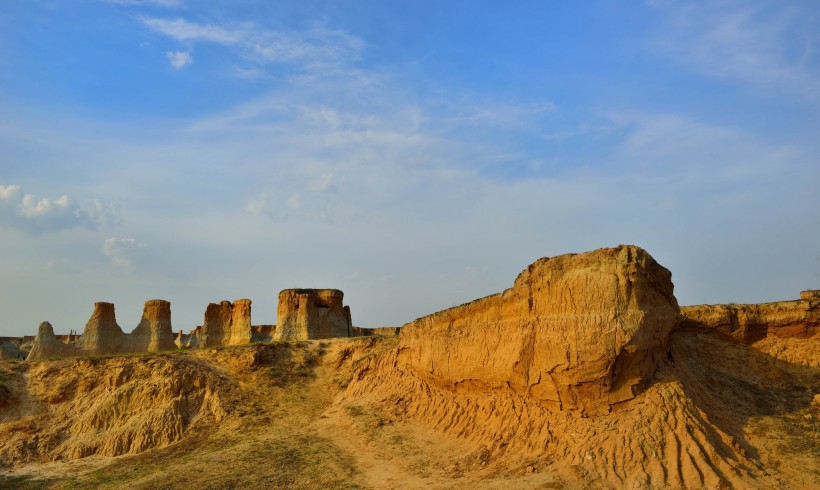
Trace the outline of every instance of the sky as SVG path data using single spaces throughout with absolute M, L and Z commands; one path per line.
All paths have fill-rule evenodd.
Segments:
M 82 329 L 97 301 L 115 302 L 118 322 L 127 333 L 138 324 L 144 301 L 156 298 L 171 300 L 174 329 L 187 331 L 201 323 L 207 303 L 250 297 L 254 324 L 275 324 L 278 291 L 297 287 L 342 289 L 356 326 L 392 326 L 511 287 L 518 273 L 538 258 L 626 244 L 640 245 L 671 271 L 679 304 L 749 303 L 796 299 L 800 290 L 820 288 L 820 11 L 814 1 L 486 1 L 50 0 L 0 1 L 0 335 L 33 335 L 41 321 L 50 321 L 58 334 Z

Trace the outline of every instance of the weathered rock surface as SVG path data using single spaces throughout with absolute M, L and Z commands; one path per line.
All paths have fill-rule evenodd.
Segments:
M 0 466 L 35 461 L 51 461 L 82 458 L 93 455 L 110 456 L 139 453 L 148 449 L 166 446 L 181 439 L 192 430 L 200 432 L 211 431 L 233 408 L 230 402 L 235 386 L 219 372 L 191 358 L 166 356 L 155 356 L 138 359 L 127 357 L 68 359 L 32 364 L 29 370 L 30 382 L 14 382 L 18 402 L 0 413 Z
M 820 367 L 820 294 L 816 291 L 802 291 L 799 300 L 754 304 L 701 305 L 681 307 L 681 327 L 706 329 L 755 348 L 784 361 L 816 367 Z
M 101 355 L 122 352 L 126 340 L 125 335 L 116 321 L 114 303 L 97 302 L 91 316 L 86 325 L 83 333 L 77 341 L 77 352 L 85 355 Z
M 252 338 L 251 315 L 251 299 L 240 299 L 233 303 L 231 319 L 231 324 L 228 331 L 227 340 L 227 345 L 242 345 L 250 343 Z
M 143 313 L 140 323 L 128 337 L 126 342 L 127 350 L 134 352 L 152 352 L 176 349 L 171 321 L 171 308 L 170 302 L 162 300 L 150 300 L 145 302 Z
M 46 359 L 53 357 L 60 357 L 74 354 L 74 345 L 67 345 L 59 341 L 54 333 L 52 325 L 48 322 L 43 322 L 39 325 L 38 332 L 27 358 L 29 361 Z
M 799 300 L 754 304 L 701 305 L 681 307 L 683 319 L 682 326 L 696 326 L 712 329 L 731 336 L 738 341 L 749 344 L 770 335 L 782 338 L 807 338 L 815 336 L 820 330 L 820 296 L 813 295 L 814 291 L 803 291 Z
M 202 345 L 202 326 L 198 326 L 193 330 L 189 334 L 185 339 L 185 343 L 184 344 L 186 348 L 191 348 L 198 347 Z
M 465 461 L 477 461 L 486 472 L 507 471 L 513 461 L 559 473 L 570 488 L 814 488 L 817 482 L 816 458 L 800 430 L 778 428 L 810 427 L 817 414 L 811 403 L 820 386 L 815 337 L 804 337 L 813 330 L 799 315 L 774 308 L 763 319 L 774 334 L 750 345 L 714 328 L 677 328 L 681 321 L 668 272 L 638 247 L 625 246 L 537 261 L 519 276 L 510 290 L 422 318 L 404 326 L 396 348 L 354 361 L 354 373 L 345 392 L 336 400 L 339 407 L 372 405 L 401 420 L 409 419 L 465 441 Z M 773 438 L 783 438 L 783 446 L 772 447 Z M 354 355 L 343 351 L 343 360 Z
M 507 388 L 555 409 L 580 411 L 590 414 L 608 413 L 612 405 L 632 398 L 651 378 L 657 366 L 666 354 L 669 333 L 677 325 L 678 313 L 670 272 L 661 266 L 646 251 L 634 246 L 621 246 L 577 255 L 571 254 L 537 260 L 520 274 L 510 290 L 418 319 L 402 328 L 399 361 L 432 383 L 455 390 L 481 390 Z
M 334 289 L 287 289 L 280 292 L 277 313 L 277 327 L 273 337 L 277 340 L 299 340 L 320 339 L 338 337 L 349 337 L 351 333 L 352 321 L 349 307 L 343 305 L 344 292 Z
M 199 342 L 201 346 L 208 347 L 234 345 L 240 345 L 250 343 L 252 335 L 251 326 L 251 300 L 241 299 L 233 303 L 226 301 L 209 304 L 206 310 L 203 324 L 201 329 Z

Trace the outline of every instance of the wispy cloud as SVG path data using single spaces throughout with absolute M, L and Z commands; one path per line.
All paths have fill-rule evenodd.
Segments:
M 23 193 L 21 187 L 16 185 L 0 186 L 0 224 L 32 234 L 40 234 L 78 227 L 85 227 L 91 229 L 96 229 L 102 225 L 113 225 L 119 223 L 120 218 L 115 207 L 98 200 L 93 200 L 83 204 L 78 204 L 66 195 L 55 198 L 41 198 L 33 194 Z
M 279 30 L 263 29 L 251 23 L 233 24 L 229 26 L 199 23 L 180 18 L 174 19 L 144 17 L 140 20 L 151 29 L 182 43 L 214 43 L 237 49 L 240 57 L 256 66 L 239 68 L 238 76 L 258 75 L 258 67 L 270 64 L 283 64 L 294 65 L 312 72 L 330 67 L 337 67 L 360 59 L 365 44 L 361 39 L 342 30 L 331 29 L 317 23 L 300 30 Z
M 243 30 L 230 30 L 219 26 L 200 24 L 181 19 L 141 18 L 142 22 L 151 29 L 165 35 L 173 38 L 179 41 L 212 42 L 222 44 L 234 44 L 247 37 L 247 33 Z
M 817 88 L 820 84 L 816 60 L 820 36 L 811 22 L 804 23 L 800 12 L 789 7 L 789 3 L 774 2 L 771 6 L 736 1 L 714 2 L 670 1 L 666 2 L 652 2 L 652 6 L 661 16 L 659 37 L 654 40 L 654 47 L 675 60 L 707 76 L 742 81 L 756 87 L 775 88 L 816 100 L 820 99 Z
M 166 55 L 170 63 L 173 68 L 178 70 L 183 68 L 193 63 L 193 59 L 190 54 L 190 53 L 182 51 L 167 51 Z
M 104 241 L 101 250 L 111 261 L 114 265 L 123 269 L 129 272 L 134 270 L 135 263 L 143 257 L 147 245 L 133 238 L 128 238 L 110 237 Z

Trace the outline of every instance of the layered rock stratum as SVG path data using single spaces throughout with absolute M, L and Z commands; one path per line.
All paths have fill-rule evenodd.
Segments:
M 701 305 L 681 307 L 682 327 L 707 329 L 717 334 L 731 338 L 746 345 L 750 345 L 779 359 L 820 368 L 820 291 L 809 290 L 801 292 L 799 300 L 754 304 Z
M 298 340 L 321 339 L 337 337 L 350 337 L 352 325 L 350 308 L 343 304 L 344 293 L 336 289 L 287 289 L 280 292 L 278 299 L 277 318 L 277 324 L 273 337 L 277 340 Z
M 754 458 L 762 452 L 760 438 L 745 431 L 749 420 L 814 420 L 815 413 L 808 413 L 813 394 L 820 390 L 820 371 L 806 367 L 807 345 L 818 345 L 812 338 L 793 338 L 805 348 L 790 351 L 804 362 L 784 361 L 707 327 L 677 328 L 681 319 L 673 293 L 670 273 L 637 246 L 620 247 L 538 260 L 520 274 L 510 290 L 419 319 L 403 326 L 397 348 L 361 361 L 340 403 L 373 403 L 399 419 L 411 420 L 460 439 L 485 464 L 498 463 L 497 470 L 514 462 L 539 462 L 581 487 L 650 488 L 704 488 L 745 487 L 757 479 L 762 487 L 783 486 L 784 481 L 818 481 L 818 474 L 803 477 L 800 468 L 812 464 L 804 451 L 785 480 L 769 479 Z
M 403 327 L 398 363 L 432 384 L 448 389 L 489 390 L 504 388 L 558 410 L 578 410 L 592 415 L 609 412 L 611 406 L 632 398 L 650 379 L 666 354 L 669 334 L 678 321 L 678 306 L 674 297 L 671 274 L 642 249 L 631 245 L 576 255 L 572 254 L 538 260 L 520 274 L 511 289 L 464 305 L 421 318 Z
M 125 343 L 128 351 L 137 352 L 153 352 L 171 350 L 176 348 L 171 319 L 171 303 L 164 300 L 150 300 L 145 302 L 141 320 L 137 327 L 129 334 Z
M 105 302 L 97 302 L 82 334 L 77 341 L 77 352 L 86 355 L 101 355 L 122 352 L 125 342 L 125 335 L 121 328 L 116 321 L 114 304 Z
M 240 345 L 249 343 L 252 335 L 251 326 L 251 299 L 241 299 L 232 303 L 228 301 L 209 304 L 206 310 L 202 327 L 199 333 L 199 344 L 204 347 Z

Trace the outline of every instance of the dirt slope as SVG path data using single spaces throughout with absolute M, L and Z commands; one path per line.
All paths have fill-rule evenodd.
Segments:
M 608 415 L 591 418 L 551 411 L 508 390 L 460 393 L 433 387 L 409 372 L 395 369 L 398 338 L 368 338 L 255 345 L 165 354 L 0 364 L 0 488 L 423 488 L 808 488 L 820 486 L 819 413 L 811 398 L 820 391 L 817 368 L 780 360 L 757 349 L 700 329 L 674 332 L 669 355 L 646 390 Z

